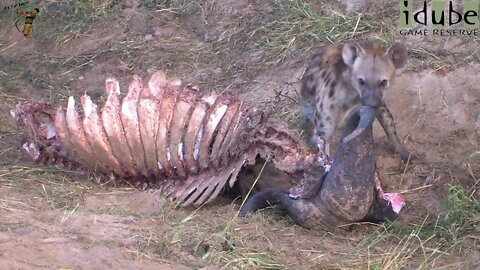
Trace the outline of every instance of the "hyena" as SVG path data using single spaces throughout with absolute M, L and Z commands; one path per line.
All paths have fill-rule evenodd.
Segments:
M 377 118 L 385 131 L 389 141 L 400 155 L 403 160 L 409 160 L 417 159 L 417 156 L 412 156 L 397 135 L 394 120 L 383 99 L 383 93 L 393 82 L 395 78 L 395 71 L 405 65 L 408 60 L 408 52 L 404 45 L 395 42 L 387 51 L 381 46 L 376 39 L 352 40 L 342 43 L 329 45 L 322 48 L 312 58 L 302 78 L 302 84 L 300 102 L 302 113 L 302 125 L 311 143 L 315 144 L 320 137 L 326 141 L 325 151 L 329 153 L 329 145 L 344 126 L 349 114 L 361 105 L 369 106 L 375 109 Z

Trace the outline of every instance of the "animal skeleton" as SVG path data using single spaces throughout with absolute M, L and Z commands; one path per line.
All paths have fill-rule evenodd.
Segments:
M 33 101 L 19 103 L 10 111 L 18 125 L 26 130 L 27 136 L 22 146 L 23 153 L 38 162 L 47 162 L 82 168 L 104 175 L 115 175 L 131 183 L 145 183 L 161 188 L 166 195 L 183 206 L 198 205 L 212 201 L 228 185 L 232 187 L 241 168 L 247 163 L 252 164 L 258 155 L 265 158 L 271 155 L 274 165 L 281 170 L 291 173 L 302 173 L 305 168 L 319 161 L 322 155 L 309 149 L 297 135 L 278 124 L 267 122 L 261 111 L 255 108 L 245 109 L 242 101 L 232 95 L 207 92 L 201 95 L 199 88 L 188 84 L 184 85 L 178 80 L 167 80 L 162 71 L 153 74 L 147 85 L 143 85 L 140 77 L 134 76 L 129 85 L 126 96 L 122 97 L 118 80 L 109 77 L 105 82 L 106 102 L 100 110 L 87 94 L 81 97 L 82 114 L 77 110 L 74 96 L 69 97 L 66 109 L 62 106 L 54 110 L 44 103 Z

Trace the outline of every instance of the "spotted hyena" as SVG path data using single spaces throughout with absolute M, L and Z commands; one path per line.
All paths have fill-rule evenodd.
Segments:
M 404 160 L 415 159 L 400 140 L 397 134 L 393 118 L 384 101 L 383 94 L 395 80 L 395 71 L 405 65 L 408 60 L 408 52 L 404 45 L 395 42 L 387 51 L 374 39 L 366 39 L 364 40 L 352 40 L 342 43 L 329 45 L 322 48 L 312 58 L 302 78 L 302 87 L 301 92 L 302 124 L 311 143 L 316 142 L 319 137 L 323 138 L 327 144 L 326 151 L 329 152 L 329 145 L 334 137 L 338 137 L 337 132 L 342 130 L 349 114 L 361 105 L 373 107 L 376 111 L 377 118 L 386 132 L 389 141 Z

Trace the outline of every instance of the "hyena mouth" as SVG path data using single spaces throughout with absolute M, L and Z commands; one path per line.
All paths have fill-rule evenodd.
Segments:
M 370 90 L 372 91 L 367 91 L 361 94 L 361 101 L 362 105 L 374 108 L 376 108 L 380 107 L 382 103 L 383 97 L 382 93 L 380 91 L 376 91 Z

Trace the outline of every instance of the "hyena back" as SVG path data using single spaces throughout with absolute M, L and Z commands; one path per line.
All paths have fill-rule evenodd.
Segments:
M 302 85 L 300 101 L 302 113 L 302 125 L 311 143 L 315 143 L 319 137 L 323 138 L 327 145 L 327 154 L 329 151 L 328 146 L 343 128 L 349 114 L 361 105 L 370 106 L 376 110 L 377 118 L 385 131 L 390 142 L 404 160 L 414 160 L 417 156 L 412 156 L 398 137 L 392 115 L 384 103 L 383 93 L 393 82 L 395 78 L 395 71 L 405 65 L 408 60 L 408 52 L 403 44 L 395 43 L 387 51 L 374 39 L 366 39 L 364 40 L 352 40 L 342 43 L 329 45 L 322 48 L 312 58 L 302 78 Z

